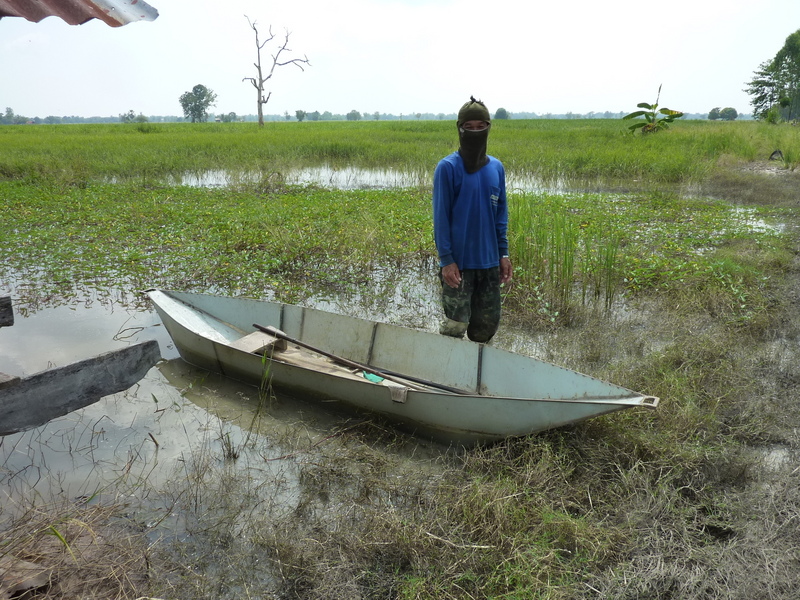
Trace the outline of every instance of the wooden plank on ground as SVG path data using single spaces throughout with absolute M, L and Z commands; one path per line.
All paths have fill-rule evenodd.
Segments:
M 0 436 L 27 430 L 44 424 L 53 419 L 94 403 L 104 397 L 127 389 L 139 381 L 161 358 L 157 341 L 152 340 L 103 354 L 58 368 L 49 369 L 10 383 L 0 388 Z
M 7 297 L 0 297 L 0 327 L 7 326 L 12 326 L 14 323 L 14 316 L 13 312 L 12 301 L 10 297 L 6 296 Z

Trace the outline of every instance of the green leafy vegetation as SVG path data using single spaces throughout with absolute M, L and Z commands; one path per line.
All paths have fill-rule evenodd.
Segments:
M 34 186 L 20 182 L 0 182 L 7 208 L 16 215 L 13 230 L 3 232 L 0 252 L 8 256 L 3 268 L 15 270 L 23 278 L 52 287 L 52 292 L 82 284 L 140 289 L 154 285 L 193 289 L 224 288 L 259 297 L 271 289 L 290 299 L 301 282 L 309 289 L 331 288 L 342 291 L 363 283 L 364 275 L 389 260 L 418 261 L 432 254 L 427 196 L 415 190 L 345 192 L 311 187 L 285 187 L 278 193 L 263 194 L 224 189 L 200 189 L 187 187 L 155 188 L 133 184 L 95 184 L 69 187 Z
M 192 123 L 201 122 L 206 122 L 209 116 L 208 109 L 215 104 L 216 98 L 216 94 L 211 90 L 202 84 L 198 84 L 193 87 L 191 91 L 187 91 L 180 96 L 179 101 L 182 107 L 184 113 L 184 117 Z
M 655 103 L 651 104 L 647 103 L 639 103 L 637 106 L 643 110 L 633 112 L 623 117 L 624 120 L 639 118 L 644 117 L 645 121 L 635 123 L 629 127 L 630 131 L 634 132 L 638 129 L 644 134 L 665 130 L 677 119 L 683 117 L 682 112 L 663 107 L 659 108 L 658 102 L 660 98 L 661 86 L 659 86 L 658 95 Z
M 511 235 L 511 248 L 516 260 L 517 286 L 511 297 L 554 320 L 574 313 L 577 308 L 593 304 L 609 309 L 621 296 L 630 298 L 653 293 L 680 296 L 688 289 L 705 289 L 711 294 L 729 297 L 727 301 L 732 318 L 752 316 L 764 309 L 766 300 L 762 280 L 769 276 L 758 263 L 769 264 L 773 260 L 789 260 L 777 229 L 766 226 L 757 210 L 741 210 L 722 202 L 653 193 L 626 195 L 522 195 L 513 199 L 511 219 L 516 225 Z M 748 245 L 742 240 L 751 240 L 751 256 L 744 266 L 738 258 L 729 261 L 731 239 L 741 246 Z

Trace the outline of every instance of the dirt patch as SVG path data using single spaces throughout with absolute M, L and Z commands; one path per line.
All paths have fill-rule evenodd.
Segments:
M 701 185 L 703 194 L 735 203 L 757 205 L 796 206 L 800 201 L 800 171 L 787 168 L 781 161 L 761 161 L 744 164 L 732 169 L 720 169 Z

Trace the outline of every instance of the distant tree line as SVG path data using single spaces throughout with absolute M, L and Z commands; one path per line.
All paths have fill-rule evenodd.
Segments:
M 330 111 L 316 111 L 297 110 L 293 116 L 286 112 L 282 114 L 263 114 L 264 120 L 268 122 L 303 121 L 337 121 L 384 120 L 388 121 L 445 120 L 456 120 L 456 113 L 381 113 L 377 111 L 359 111 L 354 109 L 348 113 L 334 113 Z M 0 113 L 0 124 L 6 125 L 23 124 L 80 124 L 103 123 L 141 123 L 184 122 L 192 120 L 180 115 L 147 115 L 130 110 L 115 116 L 94 116 L 88 117 L 64 115 L 59 116 L 29 117 L 16 114 L 11 108 L 6 108 L 5 113 Z M 507 112 L 508 117 L 499 116 L 495 112 L 493 119 L 606 119 L 616 119 L 624 116 L 624 112 L 561 113 Z M 240 115 L 234 112 L 216 113 L 208 113 L 207 120 L 223 122 L 257 122 L 259 117 L 255 114 Z M 687 113 L 684 119 L 707 119 L 710 113 Z M 737 119 L 741 120 L 751 116 L 739 114 Z
M 28 122 L 27 117 L 15 114 L 11 107 L 7 107 L 4 114 L 0 115 L 0 121 L 3 124 L 23 124 Z
M 729 107 L 723 108 L 715 107 L 709 112 L 708 117 L 709 120 L 717 120 L 732 121 L 737 119 L 739 115 L 735 108 Z
M 332 121 L 345 120 L 349 121 L 372 120 L 455 120 L 457 117 L 456 113 L 399 113 L 401 114 L 360 111 L 354 109 L 344 114 L 331 113 L 329 110 L 324 112 L 299 110 L 295 111 L 294 119 L 298 121 Z M 616 119 L 621 118 L 627 113 L 610 111 L 600 112 L 578 113 L 560 113 L 510 112 L 503 108 L 499 108 L 492 118 L 496 120 L 513 119 Z M 265 115 L 265 120 L 279 121 L 283 120 L 287 121 L 292 120 L 292 116 L 287 112 L 282 117 L 278 115 Z M 708 118 L 708 113 L 685 113 L 685 118 L 702 120 Z M 747 118 L 749 115 L 738 115 L 739 118 Z
M 144 116 L 141 112 L 137 116 L 133 110 L 130 110 L 126 113 L 122 113 L 119 117 L 120 122 L 127 123 L 145 123 L 149 121 L 148 117 Z

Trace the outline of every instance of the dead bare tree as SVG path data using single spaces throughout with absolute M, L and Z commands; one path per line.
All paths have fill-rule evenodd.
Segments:
M 252 21 L 246 16 L 249 24 L 254 32 L 257 51 L 257 60 L 254 64 L 257 71 L 257 77 L 245 77 L 242 81 L 250 81 L 257 91 L 258 122 L 260 127 L 264 126 L 263 113 L 263 106 L 268 103 L 271 96 L 271 91 L 265 97 L 264 92 L 265 83 L 271 79 L 276 68 L 292 64 L 304 71 L 303 65 L 311 66 L 307 56 L 286 60 L 282 62 L 280 58 L 283 53 L 291 51 L 288 47 L 290 32 L 286 29 L 282 45 L 271 55 L 272 63 L 266 76 L 262 67 L 261 52 L 264 47 L 276 37 L 273 33 L 270 25 L 268 38 L 261 43 L 256 21 Z

